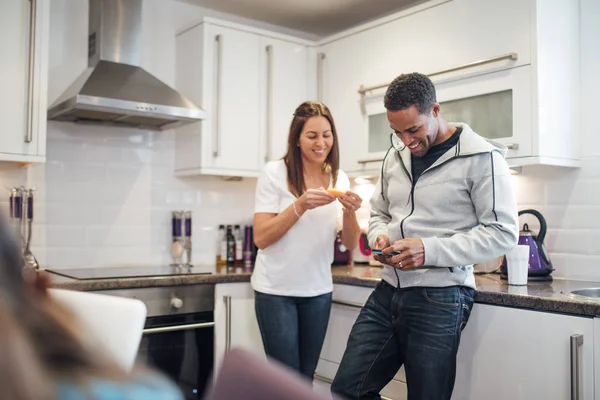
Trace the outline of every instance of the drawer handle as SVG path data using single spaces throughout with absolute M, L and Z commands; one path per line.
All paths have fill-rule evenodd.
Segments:
M 335 304 L 351 307 L 356 308 L 362 309 L 363 307 L 363 305 L 356 303 L 349 302 L 338 300 L 332 300 L 332 303 Z

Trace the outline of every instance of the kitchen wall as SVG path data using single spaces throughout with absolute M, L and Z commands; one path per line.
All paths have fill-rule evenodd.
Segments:
M 125 264 L 156 264 L 168 262 L 170 210 L 191 209 L 194 213 L 194 260 L 211 263 L 214 258 L 217 223 L 251 223 L 255 179 L 248 179 L 238 182 L 227 182 L 217 177 L 175 178 L 172 173 L 174 162 L 173 133 L 108 128 L 50 122 L 48 126 L 48 160 L 46 164 L 28 168 L 0 170 L 0 187 L 25 184 L 36 187 L 37 200 L 33 250 L 44 267 L 60 267 Z M 546 241 L 556 270 L 554 275 L 583 279 L 600 280 L 600 195 L 600 139 L 596 127 L 595 106 L 600 87 L 600 76 L 597 71 L 600 64 L 600 27 L 593 22 L 600 20 L 600 3 L 594 0 L 581 0 L 581 132 L 570 132 L 568 126 L 556 126 L 564 132 L 564 141 L 579 133 L 582 143 L 582 169 L 571 169 L 531 167 L 514 176 L 520 208 L 535 208 L 544 214 L 550 227 Z M 73 2 L 69 0 L 52 0 L 49 102 L 53 101 L 87 65 L 87 2 Z M 174 83 L 174 33 L 190 25 L 203 10 L 169 1 L 145 0 L 144 38 L 143 66 L 168 83 Z M 363 185 L 355 189 L 365 196 L 366 205 L 371 188 Z M 368 217 L 368 210 L 362 209 L 361 216 Z M 1 207 L 7 208 L 6 202 L 0 198 Z
M 600 65 L 600 27 L 597 23 L 600 19 L 600 2 L 593 0 L 580 0 L 581 30 L 581 86 L 580 109 L 580 132 L 570 131 L 569 126 L 555 126 L 564 133 L 563 139 L 566 143 L 575 135 L 581 135 L 582 168 L 574 170 L 551 168 L 540 168 L 524 169 L 523 174 L 515 176 L 520 208 L 531 207 L 543 213 L 548 223 L 548 235 L 546 244 L 551 253 L 551 258 L 556 270 L 554 275 L 580 279 L 600 280 L 600 139 L 597 122 L 597 102 L 600 91 L 600 77 L 598 73 Z
M 218 223 L 252 223 L 255 178 L 229 183 L 217 177 L 177 178 L 173 177 L 174 159 L 174 135 L 172 131 L 161 132 L 48 122 L 47 163 L 26 168 L 0 169 L 0 188 L 24 185 L 36 188 L 35 227 L 33 234 L 33 251 L 43 267 L 72 267 L 132 264 L 143 265 L 169 263 L 170 215 L 171 210 L 193 210 L 194 260 L 201 263 L 214 263 Z M 74 2 L 70 0 L 52 0 L 48 101 L 50 105 L 87 66 L 87 2 Z M 142 65 L 168 84 L 174 84 L 175 33 L 180 25 L 178 3 L 160 0 L 144 0 L 144 33 Z M 7 196 L 0 199 L 2 209 L 8 209 Z
M 600 2 L 593 0 L 580 0 L 581 28 L 581 67 L 580 132 L 569 131 L 570 126 L 555 126 L 564 132 L 563 141 L 568 142 L 575 135 L 581 135 L 582 167 L 578 169 L 568 169 L 548 167 L 528 167 L 523 169 L 521 174 L 513 176 L 519 209 L 533 208 L 543 213 L 548 225 L 547 238 L 545 242 L 556 270 L 552 275 L 587 280 L 600 280 L 600 137 L 597 120 L 597 101 L 600 90 L 600 49 L 597 45 L 600 41 L 600 27 L 597 23 L 600 19 Z M 522 216 L 521 223 L 528 223 L 531 228 L 537 230 L 536 221 L 530 216 Z M 368 197 L 372 190 L 372 185 L 356 185 L 355 190 L 362 190 Z M 363 208 L 361 215 L 364 221 L 365 211 Z

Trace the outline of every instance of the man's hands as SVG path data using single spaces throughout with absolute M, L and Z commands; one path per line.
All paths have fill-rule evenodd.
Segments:
M 383 254 L 382 256 L 377 255 L 373 257 L 378 261 L 404 271 L 408 270 L 412 270 L 424 265 L 424 246 L 421 239 L 413 238 L 407 238 L 396 241 L 390 246 L 390 239 L 385 235 L 380 235 L 377 239 L 375 245 L 375 249 L 381 249 Z M 393 251 L 399 253 L 398 255 L 392 255 Z

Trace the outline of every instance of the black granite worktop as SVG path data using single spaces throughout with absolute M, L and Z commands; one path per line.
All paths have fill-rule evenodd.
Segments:
M 571 290 L 575 289 L 593 287 L 600 287 L 600 283 L 556 278 L 551 282 L 531 282 L 526 286 L 510 286 L 496 274 L 476 275 L 477 289 L 475 299 L 477 303 L 514 307 L 544 311 L 586 316 L 600 316 L 600 301 L 596 301 L 573 297 L 568 295 Z M 49 275 L 52 287 L 76 290 L 87 291 L 163 286 L 249 282 L 250 278 L 250 273 L 240 270 L 228 273 L 223 271 L 213 270 L 211 274 L 201 275 L 181 275 L 158 277 L 141 277 L 83 280 L 72 279 L 52 274 Z M 375 287 L 380 281 L 381 268 L 368 266 L 337 266 L 332 268 L 333 280 L 334 284 L 340 284 L 367 287 Z

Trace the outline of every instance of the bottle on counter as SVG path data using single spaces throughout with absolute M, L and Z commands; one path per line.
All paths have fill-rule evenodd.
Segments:
M 217 267 L 220 268 L 226 265 L 227 249 L 226 233 L 225 229 L 225 225 L 219 225 L 218 247 L 217 254 Z
M 183 213 L 184 225 L 184 244 L 183 246 L 185 250 L 185 254 L 186 258 L 185 263 L 188 267 L 192 267 L 192 211 L 186 211 Z
M 180 266 L 182 263 L 182 259 L 184 251 L 183 238 L 182 229 L 182 225 L 183 211 L 173 211 L 171 220 L 172 232 L 172 240 L 170 252 L 173 261 L 171 265 L 174 266 Z
M 250 272 L 253 262 L 253 227 L 250 225 L 245 226 L 244 241 L 243 254 L 244 268 L 246 272 Z
M 240 268 L 243 264 L 243 237 L 240 225 L 235 224 L 233 233 L 235 240 L 235 266 Z
M 235 261 L 235 239 L 233 233 L 232 226 L 227 224 L 226 233 L 226 264 L 228 272 L 232 272 L 234 267 Z

